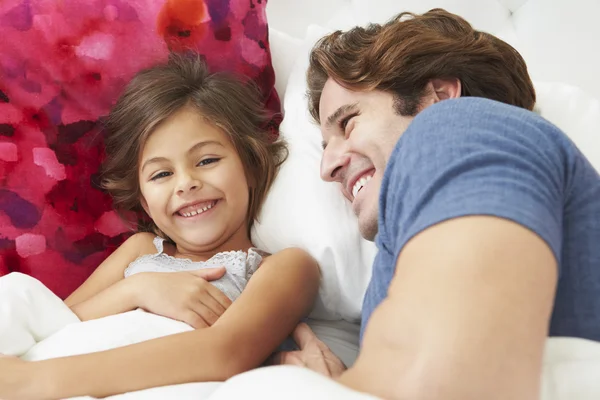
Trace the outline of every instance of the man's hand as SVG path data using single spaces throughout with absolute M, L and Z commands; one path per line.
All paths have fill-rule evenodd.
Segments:
M 271 359 L 271 363 L 275 365 L 295 365 L 305 367 L 329 377 L 336 378 L 346 370 L 345 366 L 339 358 L 334 355 L 327 345 L 317 338 L 317 337 L 308 325 L 304 323 L 300 323 L 293 332 L 293 339 L 301 349 L 297 351 L 285 352 L 276 353 Z

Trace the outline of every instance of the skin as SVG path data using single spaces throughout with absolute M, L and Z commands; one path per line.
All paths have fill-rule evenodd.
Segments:
M 343 194 L 352 204 L 353 211 L 357 216 L 359 228 L 363 237 L 373 240 L 377 232 L 378 198 L 385 167 L 396 142 L 410 123 L 413 117 L 402 116 L 393 112 L 382 113 L 380 109 L 393 110 L 394 99 L 391 95 L 381 92 L 352 92 L 329 79 L 324 88 L 321 103 L 323 145 L 324 149 L 321 166 L 321 178 L 325 181 L 338 183 Z M 352 188 L 356 180 L 365 176 L 372 176 L 371 180 L 360 191 L 354 199 Z
M 141 156 L 139 178 L 143 206 L 149 215 L 167 236 L 175 242 L 174 255 L 195 260 L 206 259 L 218 252 L 250 248 L 252 244 L 246 234 L 247 218 L 246 210 L 249 201 L 248 184 L 242 163 L 227 135 L 190 108 L 184 108 L 166 123 L 158 126 L 145 145 Z M 182 206 L 191 202 L 204 202 L 212 200 L 218 201 L 215 207 L 205 214 L 189 218 L 181 217 L 176 211 Z M 198 137 L 198 131 L 202 132 L 202 138 Z
M 171 256 L 199 261 L 205 261 L 218 252 L 252 248 L 246 232 L 246 212 L 249 199 L 247 183 L 242 163 L 227 135 L 190 108 L 184 108 L 156 128 L 145 144 L 140 155 L 139 179 L 142 205 L 148 214 L 166 235 L 174 240 L 176 245 L 165 244 L 165 252 Z M 65 301 L 82 321 L 131 310 L 139 307 L 154 313 L 183 321 L 196 328 L 211 326 L 232 303 L 228 298 L 207 281 L 220 278 L 224 273 L 224 269 L 214 269 L 169 274 L 151 273 L 137 274 L 123 281 L 123 268 L 140 256 L 155 253 L 152 234 L 138 233 L 128 240 L 103 263 L 85 283 Z M 189 218 L 182 217 L 177 211 L 186 204 L 218 200 L 210 212 Z
M 331 351 L 315 343 L 319 340 L 301 326 L 304 344 L 300 351 L 281 355 L 283 362 L 305 366 L 336 378 L 342 383 L 354 389 L 390 399 L 530 399 L 539 397 L 542 354 L 547 334 L 557 280 L 557 263 L 548 245 L 534 233 L 512 221 L 486 216 L 468 216 L 449 220 L 426 229 L 410 240 L 402 250 L 396 262 L 396 271 L 385 300 L 375 309 L 366 328 L 361 351 L 355 364 L 346 371 L 331 359 Z M 343 193 L 352 203 L 362 234 L 371 240 L 377 231 L 378 200 L 382 175 L 393 147 L 413 118 L 398 116 L 392 106 L 394 100 L 391 94 L 376 91 L 360 92 L 350 90 L 329 79 L 321 96 L 321 128 L 325 146 L 321 171 L 323 179 L 340 184 Z M 436 102 L 460 96 L 460 82 L 456 80 L 431 80 L 428 85 L 428 93 L 421 102 L 421 110 Z M 373 172 L 373 177 L 354 199 L 349 191 L 356 175 L 364 170 Z M 354 105 L 358 114 L 337 113 Z
M 320 275 L 316 261 L 302 250 L 289 248 L 265 258 L 238 299 L 233 304 L 205 280 L 220 278 L 224 271 L 216 269 L 206 271 L 173 273 L 142 273 L 123 280 L 123 273 L 128 264 L 140 255 L 154 253 L 151 234 L 136 234 L 106 260 L 86 282 L 66 302 L 83 319 L 98 318 L 138 307 L 203 328 L 101 352 L 28 363 L 14 357 L 0 357 L 0 399 L 57 399 L 87 395 L 99 398 L 153 387 L 191 382 L 220 381 L 261 365 L 309 311 L 318 291 Z M 220 251 L 247 249 L 252 246 L 246 232 L 246 213 L 248 206 L 248 186 L 241 161 L 225 133 L 210 124 L 191 109 L 184 109 L 167 120 L 154 131 L 141 154 L 140 180 L 143 205 L 161 230 L 176 240 L 177 245 L 165 249 L 170 256 L 203 261 Z M 208 200 L 219 200 L 210 211 L 187 219 L 177 214 L 181 205 Z
M 361 92 L 349 90 L 330 79 L 325 84 L 320 102 L 321 128 L 324 148 L 321 165 L 321 177 L 324 181 L 338 183 L 344 196 L 352 203 L 352 208 L 357 217 L 361 235 L 368 240 L 373 240 L 377 232 L 378 200 L 385 168 L 396 143 L 415 116 L 403 116 L 394 111 L 396 98 L 388 93 L 380 91 Z M 422 101 L 420 110 L 441 100 L 460 96 L 460 85 L 458 80 L 438 80 L 432 80 L 427 89 L 429 93 Z M 357 179 L 366 176 L 373 176 L 370 180 L 354 198 L 352 188 Z

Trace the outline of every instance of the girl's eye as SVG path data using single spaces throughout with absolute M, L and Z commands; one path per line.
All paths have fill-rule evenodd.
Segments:
M 171 174 L 170 172 L 162 171 L 164 172 L 160 172 L 154 175 L 149 179 L 152 181 L 156 181 L 156 180 L 170 176 Z
M 220 160 L 217 158 L 208 158 L 203 160 L 202 160 L 196 165 L 201 166 L 205 166 L 214 163 L 218 162 Z

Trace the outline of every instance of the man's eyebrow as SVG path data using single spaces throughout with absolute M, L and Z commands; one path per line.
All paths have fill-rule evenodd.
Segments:
M 208 140 L 206 141 L 198 142 L 187 151 L 187 154 L 190 154 L 200 149 L 205 146 L 210 145 L 217 145 L 223 147 L 223 144 L 218 141 L 214 140 Z M 164 157 L 154 157 L 145 161 L 141 168 L 141 172 L 149 165 L 153 163 L 168 161 L 168 159 Z
M 326 119 L 325 128 L 328 129 L 338 121 L 341 117 L 352 112 L 356 111 L 358 108 L 358 102 L 344 105 L 341 106 Z M 324 151 L 327 145 L 326 141 L 322 141 L 321 146 Z
M 358 108 L 358 102 L 355 103 L 343 105 L 341 106 L 327 118 L 325 125 L 325 128 L 329 128 L 336 123 L 337 120 L 344 115 L 354 111 Z

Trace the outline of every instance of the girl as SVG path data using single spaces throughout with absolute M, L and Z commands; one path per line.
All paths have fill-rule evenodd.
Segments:
M 142 72 L 133 79 L 111 113 L 107 127 L 104 185 L 114 198 L 115 206 L 122 211 L 143 211 L 151 218 L 151 225 L 131 237 L 97 268 L 87 281 L 64 302 L 79 319 L 85 321 L 140 309 L 187 323 L 197 329 L 110 350 L 89 354 L 31 362 L 14 357 L 0 357 L 0 399 L 63 398 L 85 395 L 100 397 L 159 386 L 199 381 L 223 381 L 234 375 L 259 366 L 284 340 L 310 308 L 318 290 L 319 270 L 314 259 L 299 249 L 289 249 L 267 256 L 252 247 L 249 232 L 279 165 L 284 161 L 286 149 L 281 142 L 271 143 L 264 127 L 266 119 L 255 89 L 223 74 L 210 74 L 198 58 L 173 55 L 167 63 Z M 205 281 L 218 278 L 215 287 Z M 222 265 L 225 269 L 202 269 Z

